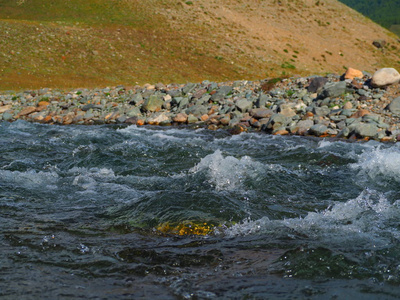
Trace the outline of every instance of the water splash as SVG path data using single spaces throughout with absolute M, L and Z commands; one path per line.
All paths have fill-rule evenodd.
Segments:
M 243 183 L 246 178 L 254 178 L 262 167 L 262 164 L 254 161 L 249 157 L 245 156 L 240 159 L 238 159 L 232 156 L 223 157 L 221 150 L 217 150 L 212 154 L 208 155 L 202 159 L 198 164 L 189 170 L 189 173 L 207 172 L 208 180 L 210 184 L 214 185 L 216 190 L 233 190 L 241 188 Z
M 313 241 L 318 241 L 330 247 L 346 247 L 350 248 L 357 247 L 384 247 L 394 240 L 399 240 L 400 234 L 393 224 L 397 224 L 400 220 L 400 201 L 396 201 L 392 205 L 383 194 L 370 190 L 364 190 L 357 198 L 349 200 L 343 203 L 339 202 L 321 212 L 309 212 L 305 218 L 293 218 L 281 220 L 272 220 L 266 217 L 254 221 L 248 219 L 225 230 L 224 234 L 229 237 L 250 235 L 257 234 L 265 234 L 270 235 L 275 238 L 284 238 L 290 236 L 295 232 Z
M 378 147 L 371 149 L 360 154 L 358 158 L 358 162 L 350 165 L 350 167 L 354 169 L 359 170 L 359 176 L 366 177 L 377 181 L 379 180 L 381 184 L 386 185 L 388 181 L 393 181 L 400 182 L 400 149 L 397 147 L 392 147 L 388 149 L 382 149 L 379 145 Z
M 2 182 L 6 182 L 27 188 L 33 188 L 41 186 L 52 185 L 56 184 L 59 177 L 57 173 L 52 171 L 50 172 L 41 171 L 37 172 L 36 170 L 28 170 L 25 172 L 18 171 L 0 170 L 0 175 Z

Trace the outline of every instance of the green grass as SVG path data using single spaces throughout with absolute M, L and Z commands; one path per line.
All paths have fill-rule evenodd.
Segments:
M 286 69 L 296 69 L 296 67 L 292 64 L 288 62 L 284 62 L 281 66 L 281 68 Z

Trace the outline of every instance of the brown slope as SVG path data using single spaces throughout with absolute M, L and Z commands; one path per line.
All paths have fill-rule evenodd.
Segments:
M 335 0 L 310 1 L 306 0 L 239 0 L 149 1 L 126 0 L 114 3 L 123 3 L 125 12 L 122 16 L 119 10 L 111 11 L 108 6 L 108 14 L 119 21 L 107 23 L 90 21 L 77 23 L 64 16 L 62 20 L 52 19 L 36 20 L 29 14 L 29 20 L 19 11 L 27 2 L 20 7 L 13 7 L 12 13 L 5 15 L 0 12 L 0 30 L 2 41 L 0 45 L 0 89 L 15 89 L 45 87 L 87 87 L 122 84 L 131 85 L 149 82 L 179 82 L 200 81 L 206 79 L 218 81 L 241 79 L 260 79 L 268 77 L 297 74 L 305 75 L 336 72 L 342 73 L 344 65 L 369 71 L 386 66 L 400 68 L 399 43 L 393 34 Z M 375 48 L 372 43 L 376 38 L 388 41 L 388 46 L 383 50 Z M 127 17 L 126 11 L 139 16 L 133 21 Z M 96 0 L 97 4 L 105 1 Z
M 280 65 L 285 62 L 292 64 L 301 72 L 343 72 L 343 66 L 349 66 L 370 71 L 388 64 L 399 66 L 400 62 L 399 52 L 400 44 L 393 34 L 338 1 L 332 0 L 319 1 L 309 0 L 298 1 L 294 0 L 267 1 L 257 0 L 244 1 L 220 0 L 216 1 L 198 0 L 192 5 L 187 6 L 186 10 L 190 11 L 195 17 L 189 14 L 184 15 L 177 13 L 180 17 L 175 23 L 176 28 L 181 28 L 191 19 L 197 23 L 207 25 L 217 45 L 221 45 L 228 54 L 232 50 L 247 59 L 251 58 L 258 63 L 265 61 L 273 66 Z M 383 39 L 389 42 L 389 47 L 382 51 L 371 45 L 375 39 Z M 229 46 L 220 40 L 230 41 Z

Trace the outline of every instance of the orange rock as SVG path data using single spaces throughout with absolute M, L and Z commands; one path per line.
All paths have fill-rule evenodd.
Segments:
M 304 117 L 306 119 L 312 118 L 314 115 L 312 112 L 307 112 Z
M 359 118 L 369 114 L 371 113 L 367 110 L 365 109 L 359 109 L 358 111 L 351 116 L 351 118 Z
M 273 133 L 275 135 L 287 135 L 290 133 L 288 131 L 283 129 L 284 130 L 279 130 Z
M 39 107 L 44 106 L 48 106 L 50 103 L 47 101 L 40 101 L 38 104 Z
M 212 115 L 213 114 L 217 111 L 218 111 L 218 106 L 214 105 L 213 105 L 210 110 L 209 109 L 208 115 Z
M 51 115 L 47 115 L 43 120 L 44 123 L 48 123 L 52 121 L 52 116 Z
M 201 121 L 205 122 L 206 121 L 210 118 L 209 117 L 207 114 L 203 114 L 205 115 L 202 115 L 200 119 L 201 119 Z
M 137 126 L 143 126 L 145 124 L 145 120 L 143 119 L 138 119 L 136 123 Z
M 348 68 L 344 75 L 345 80 L 346 79 L 363 78 L 364 75 L 363 75 L 362 71 L 356 69 L 350 68 Z
M 103 118 L 108 121 L 109 120 L 110 120 L 113 115 L 113 112 L 109 113 Z
M 392 142 L 395 140 L 391 137 L 383 137 L 381 140 L 381 142 Z

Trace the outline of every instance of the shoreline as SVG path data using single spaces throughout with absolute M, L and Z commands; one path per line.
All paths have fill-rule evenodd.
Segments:
M 76 124 L 89 125 L 112 124 L 159 125 L 163 126 L 186 125 L 194 125 L 212 130 L 226 129 L 233 134 L 249 131 L 261 131 L 276 135 L 293 135 L 341 138 L 355 140 L 368 140 L 372 139 L 384 142 L 393 142 L 400 141 L 400 85 L 398 81 L 378 85 L 375 76 L 349 68 L 342 76 L 331 74 L 324 77 L 316 76 L 250 81 L 246 80 L 220 83 L 205 81 L 198 83 L 136 86 L 128 89 L 123 86 L 100 89 L 78 89 L 67 91 L 44 89 L 20 92 L 0 92 L 0 121 L 10 121 L 23 120 L 40 123 L 64 125 Z M 348 74 L 355 71 L 358 77 Z

